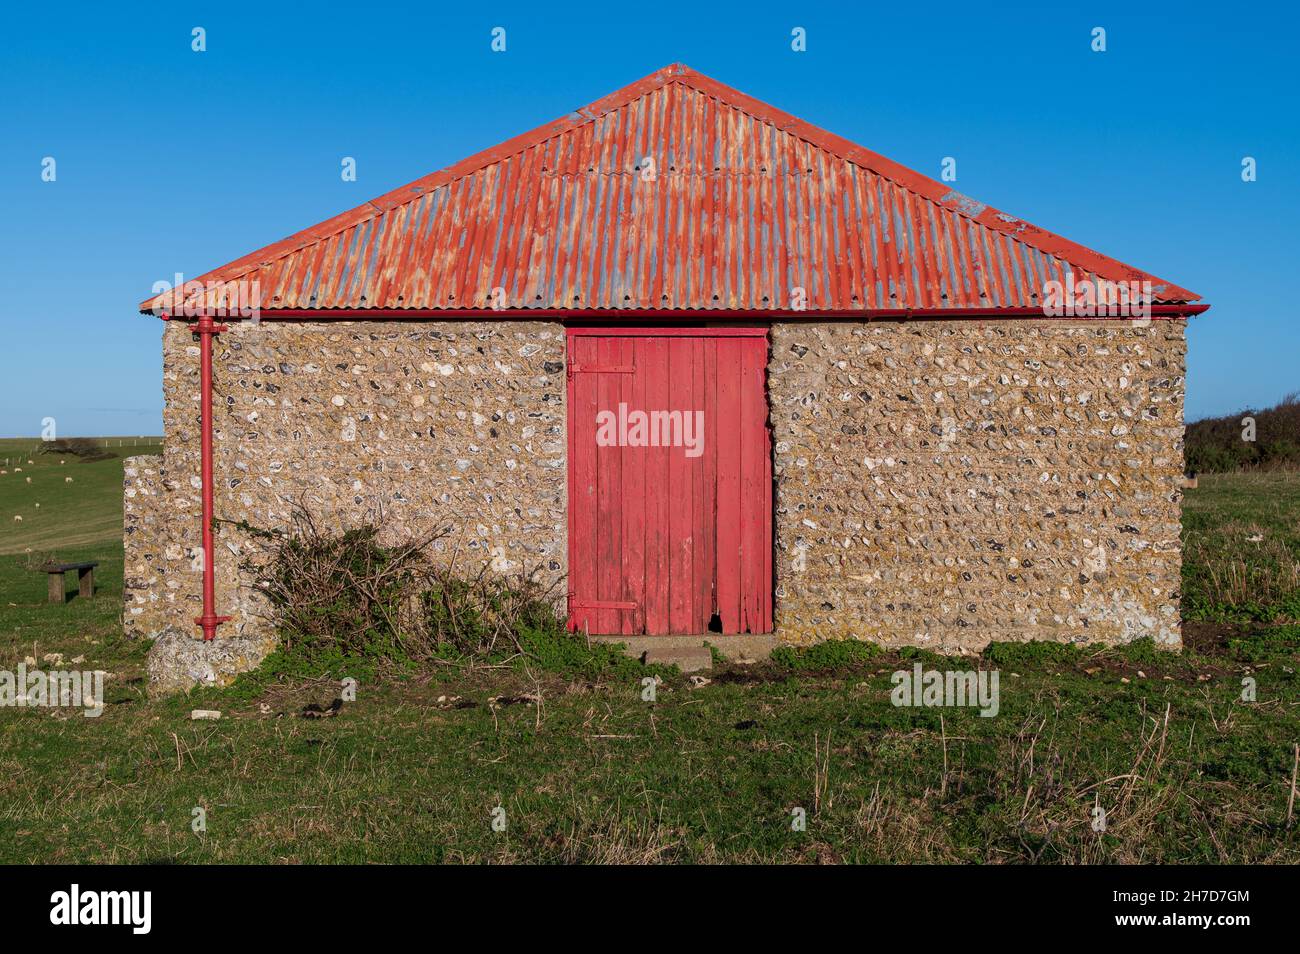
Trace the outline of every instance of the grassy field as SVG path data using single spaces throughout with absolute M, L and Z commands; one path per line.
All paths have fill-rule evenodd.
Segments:
M 80 462 L 76 457 L 41 454 L 42 442 L 37 438 L 0 438 L 0 463 L 5 473 L 0 475 L 0 556 L 25 552 L 28 547 L 37 553 L 70 547 L 107 546 L 106 552 L 119 554 L 122 529 L 122 457 L 161 452 L 160 438 L 101 438 L 108 445 L 106 449 L 120 457 L 98 462 Z
M 652 703 L 642 699 L 641 667 L 584 653 L 497 669 L 446 668 L 363 679 L 357 698 L 332 719 L 303 718 L 305 704 L 327 705 L 339 694 L 336 681 L 253 678 L 227 689 L 156 701 L 145 698 L 142 647 L 121 637 L 120 461 L 62 465 L 33 458 L 32 470 L 0 476 L 0 504 L 26 516 L 37 498 L 46 514 L 5 528 L 0 543 L 0 670 L 52 653 L 110 673 L 102 717 L 55 709 L 0 709 L 0 858 L 3 862 L 666 861 L 917 862 L 1300 862 L 1300 817 L 1287 820 L 1296 742 L 1300 742 L 1300 626 L 1295 625 L 1300 475 L 1205 477 L 1187 501 L 1186 651 L 1174 656 L 1140 643 L 1121 651 L 1073 651 L 1052 645 L 993 646 L 981 660 L 947 660 L 919 653 L 868 656 L 829 651 L 757 665 L 719 667 L 705 685 L 669 672 Z M 919 661 L 938 668 L 999 670 L 1002 708 L 994 719 L 967 709 L 897 708 L 890 704 L 890 673 Z M 102 560 L 96 597 L 48 606 L 44 577 L 25 568 L 26 548 L 53 544 L 59 556 Z M 190 721 L 195 707 L 221 709 L 220 722 Z M 86 492 L 80 499 L 44 497 L 62 486 Z M 1242 680 L 1257 683 L 1257 702 L 1242 702 Z M 794 809 L 807 811 L 806 831 L 791 828 Z M 107 528 L 92 540 L 87 525 Z
M 1251 622 L 1300 621 L 1300 474 L 1293 471 L 1202 475 L 1197 488 L 1188 492 L 1184 506 L 1184 618 L 1215 622 Z

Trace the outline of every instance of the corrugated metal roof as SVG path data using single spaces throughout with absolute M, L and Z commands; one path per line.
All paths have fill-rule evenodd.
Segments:
M 1199 296 L 965 197 L 942 184 L 679 65 L 670 66 L 591 105 L 199 277 L 201 283 L 258 282 L 262 310 L 480 310 L 492 307 L 493 288 L 502 288 L 506 308 L 578 311 L 691 309 L 789 312 L 791 289 L 804 288 L 808 311 L 1038 308 L 1049 279 L 1151 281 L 1157 302 L 1191 302 Z M 144 301 L 145 311 L 176 310 L 175 291 Z M 228 291 L 219 284 L 208 304 L 219 304 Z

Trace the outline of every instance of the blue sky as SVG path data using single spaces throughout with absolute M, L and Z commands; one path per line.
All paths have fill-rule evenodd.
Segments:
M 1197 3 L 958 4 L 603 4 L 586 9 L 484 2 L 458 9 L 373 3 L 272 6 L 267 4 L 9 5 L 0 34 L 0 435 L 37 435 L 42 417 L 55 416 L 61 435 L 161 432 L 160 321 L 135 313 L 154 283 L 180 270 L 189 278 L 602 96 L 675 60 L 934 177 L 944 156 L 957 158 L 959 191 L 1200 293 L 1214 308 L 1189 326 L 1188 419 L 1271 403 L 1300 386 L 1300 329 L 1286 288 L 1295 277 L 1299 120 L 1293 43 L 1300 20 L 1293 7 Z M 357 182 L 340 180 L 342 156 L 357 158 Z M 490 52 L 491 29 L 506 27 L 507 52 Z M 806 28 L 808 52 L 792 52 L 789 33 Z M 1107 30 L 1107 52 L 1091 52 L 1091 30 Z M 1257 159 L 1258 181 L 1240 179 L 1245 155 Z M 191 51 L 191 29 L 206 29 L 207 52 Z M 41 182 L 41 162 L 56 159 L 57 181 Z

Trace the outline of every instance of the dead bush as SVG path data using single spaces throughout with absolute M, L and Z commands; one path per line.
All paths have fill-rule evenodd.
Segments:
M 560 627 L 554 600 L 555 585 L 543 586 L 527 571 L 508 576 L 496 573 L 485 566 L 469 575 L 457 571 L 456 553 L 443 562 L 431 558 L 435 542 L 448 538 L 448 529 L 437 529 L 393 545 L 384 544 L 383 516 L 340 530 L 327 529 L 303 507 L 294 508 L 289 528 L 265 530 L 242 526 L 265 543 L 260 553 L 243 563 L 255 580 L 253 587 L 266 598 L 269 618 L 281 635 L 284 651 L 418 661 L 459 656 L 502 658 L 525 652 L 519 640 L 522 632 Z

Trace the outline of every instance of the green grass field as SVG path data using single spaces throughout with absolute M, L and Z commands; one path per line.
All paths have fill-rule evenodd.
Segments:
M 1293 863 L 1300 861 L 1300 804 L 1288 815 L 1300 721 L 1300 626 L 1295 625 L 1296 569 L 1300 556 L 1300 475 L 1203 477 L 1186 502 L 1186 650 L 1172 655 L 1140 643 L 1121 651 L 1068 650 L 1054 645 L 995 646 L 980 660 L 947 660 L 915 652 L 867 657 L 830 651 L 780 662 L 716 668 L 705 686 L 669 673 L 654 702 L 643 701 L 640 668 L 524 664 L 495 669 L 451 667 L 368 679 L 336 718 L 304 719 L 304 703 L 327 704 L 339 694 L 333 681 L 246 679 L 230 689 L 150 701 L 144 692 L 144 647 L 121 636 L 121 461 L 61 464 L 36 458 L 1 477 L 0 670 L 51 652 L 109 672 L 104 715 L 91 719 L 72 709 L 0 709 L 0 855 L 3 862 L 668 861 L 915 862 L 1188 862 Z M 997 668 L 1001 677 L 1001 712 L 983 719 L 971 709 L 898 709 L 889 703 L 890 673 L 918 661 L 944 669 Z M 96 596 L 47 605 L 44 576 L 26 568 L 28 549 L 102 561 Z M 221 709 L 220 722 L 190 721 L 195 707 Z M 1257 683 L 1257 701 L 1241 701 L 1244 678 Z M 807 811 L 806 831 L 791 829 L 796 807 Z
M 140 454 L 156 454 L 161 452 L 160 438 L 101 438 L 118 458 L 96 462 L 80 462 L 76 457 L 41 454 L 39 438 L 0 438 L 0 463 L 5 473 L 0 475 L 0 556 L 25 552 L 28 547 L 37 553 L 59 549 L 109 545 L 109 553 L 120 553 L 122 526 L 122 458 Z
M 1184 618 L 1214 622 L 1247 622 L 1300 621 L 1300 475 L 1293 471 L 1202 475 L 1197 488 L 1188 492 L 1184 507 Z

